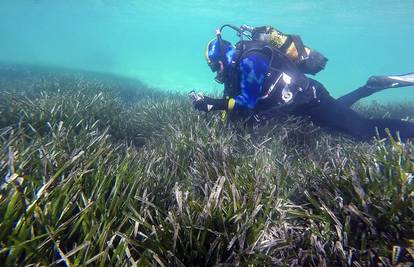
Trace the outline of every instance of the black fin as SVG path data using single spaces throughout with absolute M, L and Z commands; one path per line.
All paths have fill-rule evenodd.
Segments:
M 392 88 L 408 86 L 414 86 L 414 73 L 409 73 L 401 75 L 377 76 L 371 76 L 368 80 L 366 86 L 370 87 L 370 88 L 379 90 L 381 89 Z

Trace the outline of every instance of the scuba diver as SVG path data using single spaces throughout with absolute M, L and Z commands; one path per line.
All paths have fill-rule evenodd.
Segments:
M 315 50 L 305 46 L 298 35 L 287 35 L 270 26 L 258 27 L 225 25 L 216 31 L 216 37 L 207 44 L 205 55 L 208 64 L 212 71 L 216 73 L 216 81 L 225 85 L 223 98 L 216 99 L 205 96 L 201 93 L 197 94 L 193 91 L 189 93 L 195 109 L 206 112 L 214 110 L 226 111 L 230 119 L 241 118 L 248 120 L 253 118 L 257 121 L 262 121 L 282 113 L 290 114 L 308 118 L 317 125 L 330 128 L 353 136 L 359 139 L 367 139 L 378 135 L 381 139 L 387 136 L 386 128 L 393 134 L 399 131 L 399 136 L 403 140 L 414 136 L 414 123 L 395 119 L 375 119 L 366 118 L 349 107 L 360 99 L 385 89 L 414 85 L 414 73 L 392 76 L 373 76 L 369 78 L 365 85 L 337 99 L 333 98 L 321 83 L 304 75 L 315 74 L 324 68 L 327 60 L 323 55 Z M 224 27 L 230 27 L 236 31 L 241 40 L 235 46 L 222 38 L 221 33 Z

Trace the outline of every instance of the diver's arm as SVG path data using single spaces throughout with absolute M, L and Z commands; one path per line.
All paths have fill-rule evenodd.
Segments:
M 216 99 L 204 96 L 204 97 L 198 100 L 193 102 L 194 108 L 201 111 L 207 112 L 217 110 L 231 110 L 233 109 L 235 104 L 235 100 L 233 98 L 223 99 Z
M 262 92 L 262 88 L 268 67 L 267 60 L 260 54 L 256 53 L 241 60 L 239 67 L 240 71 L 240 94 L 235 97 L 235 108 L 240 109 L 254 109 L 259 98 Z
M 254 109 L 258 99 L 261 95 L 262 86 L 266 72 L 268 67 L 267 60 L 259 54 L 254 54 L 245 58 L 239 63 L 240 76 L 240 94 L 232 98 L 213 99 L 215 98 L 204 97 L 198 101 L 193 102 L 194 107 L 198 110 L 206 112 L 216 110 L 225 110 L 230 111 L 234 109 Z

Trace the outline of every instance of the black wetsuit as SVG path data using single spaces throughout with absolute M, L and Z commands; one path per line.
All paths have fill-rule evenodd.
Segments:
M 362 98 L 380 90 L 364 86 L 336 100 L 329 93 L 321 83 L 304 75 L 292 61 L 278 50 L 260 42 L 246 41 L 238 45 L 233 68 L 228 71 L 228 78 L 225 83 L 225 97 L 236 97 L 236 108 L 240 96 L 248 96 L 252 92 L 243 88 L 243 82 L 240 78 L 240 63 L 249 58 L 253 70 L 257 61 L 265 62 L 269 67 L 262 75 L 266 77 L 260 87 L 262 91 L 254 110 L 258 114 L 271 115 L 273 109 L 276 115 L 281 111 L 310 118 L 316 124 L 324 127 L 328 127 L 351 135 L 357 138 L 366 139 L 378 135 L 382 138 L 387 136 L 385 129 L 388 128 L 393 136 L 398 131 L 402 140 L 414 136 L 414 123 L 393 119 L 373 119 L 367 118 L 350 108 L 352 104 Z M 260 74 L 254 73 L 257 77 Z M 244 108 L 239 108 L 240 112 Z
M 367 118 L 350 108 L 351 105 L 363 97 L 371 94 L 375 91 L 371 88 L 363 86 L 352 92 L 338 99 L 334 99 L 325 88 L 322 84 L 315 80 L 310 79 L 310 85 L 315 87 L 317 97 L 307 104 L 297 107 L 294 112 L 295 114 L 308 117 L 316 124 L 322 126 L 331 128 L 351 135 L 358 138 L 365 139 L 370 138 L 377 135 L 377 130 L 380 138 L 387 137 L 386 128 L 390 130 L 391 134 L 395 137 L 395 133 L 398 131 L 401 138 L 404 139 L 414 137 L 414 123 L 395 119 L 372 118 Z

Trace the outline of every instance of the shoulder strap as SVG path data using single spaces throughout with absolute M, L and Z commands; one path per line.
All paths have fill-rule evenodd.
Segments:
M 295 45 L 296 49 L 298 53 L 298 57 L 299 61 L 301 61 L 307 58 L 307 54 L 305 50 L 305 47 L 299 35 L 291 35 L 291 39 L 292 41 Z
M 298 61 L 300 62 L 307 58 L 307 54 L 305 48 L 305 47 L 299 35 L 287 35 L 287 38 L 285 42 L 280 48 L 280 50 L 287 54 L 287 51 L 293 42 L 293 44 L 294 44 L 298 54 Z
M 292 35 L 286 35 L 287 37 L 285 41 L 281 47 L 280 45 L 280 49 L 279 47 L 280 51 L 281 51 L 285 53 L 286 53 L 286 52 L 291 45 L 293 41 L 292 39 Z

